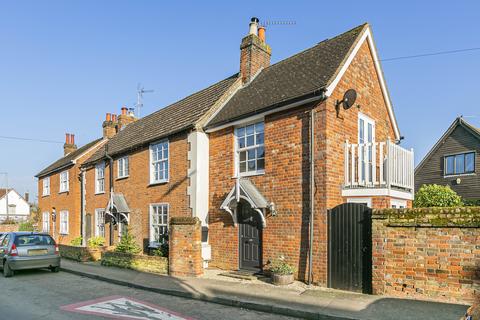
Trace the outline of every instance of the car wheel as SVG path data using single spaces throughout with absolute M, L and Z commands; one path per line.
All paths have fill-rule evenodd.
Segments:
M 3 273 L 4 277 L 12 277 L 14 274 L 13 270 L 11 270 L 8 264 L 8 262 L 4 262 L 3 269 Z
M 52 267 L 50 268 L 51 272 L 55 273 L 59 272 L 59 268 L 57 265 L 56 267 Z

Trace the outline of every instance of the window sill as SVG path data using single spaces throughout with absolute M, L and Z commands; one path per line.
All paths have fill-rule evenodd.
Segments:
M 42 195 L 42 198 L 50 196 L 50 194 L 44 194 L 46 195 Z
M 246 177 L 257 176 L 264 175 L 265 173 L 265 171 L 260 171 L 256 172 L 244 173 L 240 174 L 240 178 Z M 231 178 L 233 179 L 235 179 L 239 176 L 235 175 Z
M 101 191 L 103 192 L 95 192 L 95 195 L 101 195 L 105 194 L 105 191 Z
M 116 181 L 121 180 L 123 180 L 129 178 L 129 175 L 126 176 L 118 177 L 117 176 Z
M 60 194 L 67 193 L 70 191 L 68 190 L 66 190 L 65 191 L 61 191 L 57 192 Z
M 467 173 L 463 174 L 456 174 L 448 175 L 444 175 L 443 178 L 453 178 L 457 177 L 470 176 L 476 176 L 476 173 Z
M 67 236 L 69 234 L 67 233 L 59 233 L 59 235 L 63 236 Z
M 170 181 L 168 180 L 164 180 L 166 181 L 151 182 L 150 183 L 148 186 L 148 187 L 155 186 L 159 185 L 166 184 Z

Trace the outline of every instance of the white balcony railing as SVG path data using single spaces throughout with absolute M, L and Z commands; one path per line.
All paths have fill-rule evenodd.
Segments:
M 414 187 L 414 155 L 413 150 L 407 150 L 389 140 L 385 142 L 378 142 L 359 144 L 350 144 L 347 140 L 345 144 L 345 175 L 344 188 L 397 188 L 412 192 Z

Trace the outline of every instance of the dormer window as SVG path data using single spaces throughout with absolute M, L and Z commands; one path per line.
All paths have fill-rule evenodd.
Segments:
M 235 128 L 236 144 L 236 159 L 237 172 L 241 175 L 261 174 L 264 173 L 265 165 L 264 134 L 264 121 Z

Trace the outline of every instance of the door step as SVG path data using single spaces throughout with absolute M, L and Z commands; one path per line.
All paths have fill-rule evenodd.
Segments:
M 219 275 L 227 277 L 245 280 L 257 280 L 258 278 L 257 276 L 252 273 L 239 271 L 230 271 L 232 272 L 228 272 L 220 273 Z

